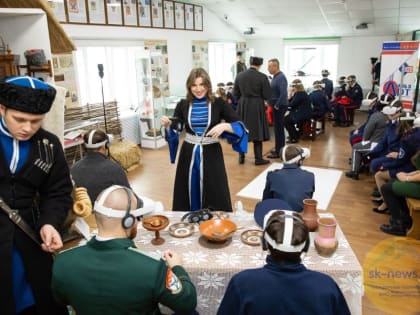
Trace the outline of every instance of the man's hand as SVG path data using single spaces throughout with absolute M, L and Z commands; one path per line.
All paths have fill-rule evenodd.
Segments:
M 63 245 L 60 234 L 58 232 L 52 225 L 48 224 L 42 226 L 40 230 L 40 235 L 43 242 L 41 246 L 44 251 L 52 253 L 62 248 L 64 246 Z
M 169 250 L 166 250 L 164 254 L 164 258 L 166 261 L 169 268 L 172 268 L 177 265 L 182 265 L 182 258 L 180 255 L 173 252 Z

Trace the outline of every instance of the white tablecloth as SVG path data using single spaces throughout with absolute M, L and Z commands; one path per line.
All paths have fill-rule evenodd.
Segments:
M 197 311 L 202 315 L 215 315 L 230 278 L 240 271 L 245 269 L 262 267 L 265 263 L 266 252 L 262 251 L 261 246 L 252 246 L 244 244 L 240 237 L 243 231 L 251 228 L 260 229 L 256 224 L 252 214 L 242 213 L 235 215 L 231 214 L 229 219 L 236 223 L 239 230 L 233 235 L 232 239 L 223 244 L 211 243 L 204 239 L 198 230 L 191 236 L 184 238 L 175 238 L 170 235 L 167 228 L 161 232 L 161 237 L 165 238 L 165 243 L 158 246 L 152 245 L 151 241 L 155 234 L 141 227 L 135 240 L 137 246 L 143 251 L 160 256 L 167 248 L 183 255 L 184 265 L 197 289 L 198 299 Z M 331 276 L 342 290 L 352 314 L 357 315 L 362 315 L 362 304 L 363 288 L 362 269 L 354 253 L 339 226 L 337 226 L 336 234 L 339 244 L 335 253 L 330 258 L 324 258 L 318 255 L 313 244 L 315 233 L 311 233 L 311 246 L 303 261 L 307 268 L 325 273 Z M 166 211 L 161 213 L 170 219 L 170 225 L 179 222 L 184 212 L 176 212 Z M 324 213 L 319 216 L 332 216 L 332 214 Z

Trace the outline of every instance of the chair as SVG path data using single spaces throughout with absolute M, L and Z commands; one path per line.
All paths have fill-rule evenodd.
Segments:
M 313 141 L 317 140 L 316 139 L 317 134 L 321 134 L 325 133 L 325 115 L 317 119 L 313 118 L 304 122 L 302 126 L 302 132 L 301 137 L 304 138 L 308 138 Z M 317 123 L 321 123 L 321 128 L 319 132 L 317 132 Z

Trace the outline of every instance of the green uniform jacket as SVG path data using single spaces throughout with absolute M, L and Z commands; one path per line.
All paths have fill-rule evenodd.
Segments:
M 139 251 L 130 239 L 115 239 L 107 241 L 98 241 L 93 237 L 86 245 L 74 248 L 63 252 L 56 257 L 53 267 L 52 287 L 54 295 L 59 303 L 72 306 L 78 315 L 117 315 L 161 314 L 157 303 L 161 303 L 178 312 L 190 312 L 195 309 L 197 301 L 196 290 L 184 268 L 180 266 L 169 269 L 163 260 L 157 260 Z

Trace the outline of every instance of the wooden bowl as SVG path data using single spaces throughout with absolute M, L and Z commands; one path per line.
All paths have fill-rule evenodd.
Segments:
M 156 216 L 146 217 L 148 218 L 143 218 L 142 223 L 143 227 L 148 230 L 151 231 L 159 231 L 164 229 L 168 226 L 169 222 L 169 220 L 166 216 L 160 215 L 154 215 Z
M 217 242 L 222 242 L 227 240 L 232 237 L 233 233 L 236 231 L 237 227 L 235 223 L 229 220 L 225 219 L 212 219 L 203 222 L 200 224 L 199 229 L 200 232 L 207 240 Z

